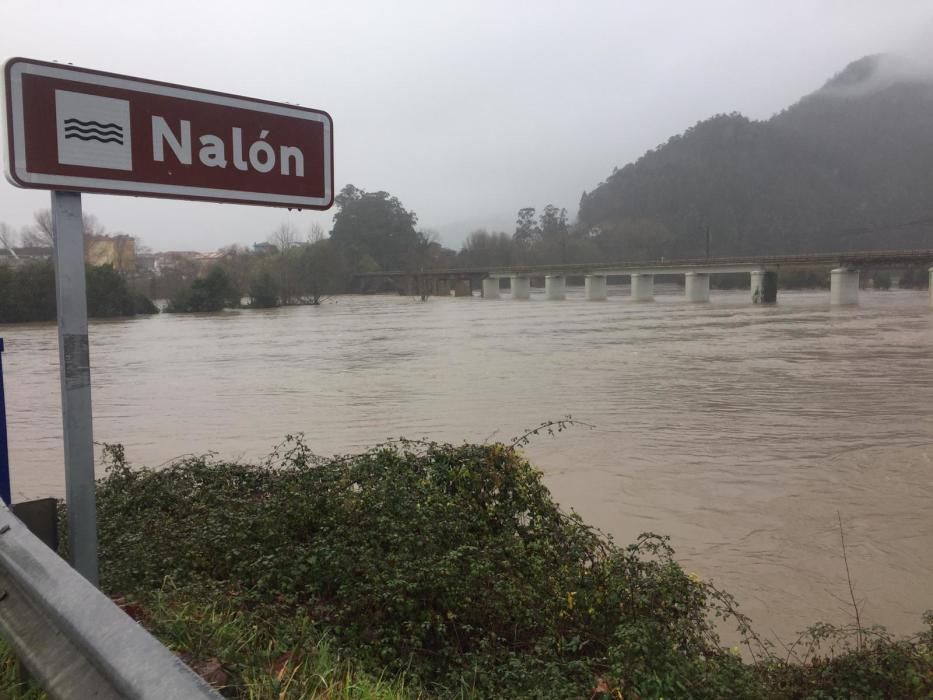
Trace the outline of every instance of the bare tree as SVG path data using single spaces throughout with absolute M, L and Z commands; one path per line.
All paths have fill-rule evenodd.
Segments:
M 318 222 L 313 222 L 311 225 L 308 237 L 308 242 L 313 244 L 318 243 L 324 240 L 325 234 L 324 227 Z
M 293 224 L 287 222 L 280 225 L 268 238 L 268 242 L 276 246 L 280 252 L 284 252 L 298 244 L 298 232 L 296 228 Z
M 51 212 L 48 208 L 34 212 L 34 224 L 27 229 L 24 229 L 22 236 L 24 246 L 31 247 L 51 247 L 53 243 L 53 229 Z
M 298 245 L 298 231 L 293 224 L 287 222 L 280 225 L 270 236 L 268 240 L 277 248 L 278 252 L 275 264 L 278 269 L 282 303 L 285 305 L 289 304 L 292 298 L 292 290 L 289 283 L 289 270 L 290 262 L 293 256 L 289 254 L 290 250 Z
M 52 247 L 54 236 L 51 209 L 42 209 L 34 212 L 34 224 L 23 231 L 22 236 L 23 246 Z M 83 233 L 85 237 L 105 235 L 106 229 L 93 214 L 82 214 L 82 223 Z
M 83 232 L 85 237 L 94 236 L 101 236 L 106 235 L 106 229 L 99 221 L 96 216 L 89 214 L 82 214 L 82 222 Z M 117 234 L 121 236 L 126 234 Z
M 10 226 L 4 222 L 0 222 L 0 244 L 10 250 L 16 245 L 16 238 L 17 238 L 15 230 Z

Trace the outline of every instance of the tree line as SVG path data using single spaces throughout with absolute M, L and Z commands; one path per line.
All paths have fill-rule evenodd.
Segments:
M 53 321 L 56 317 L 56 295 L 54 273 L 54 266 L 51 260 L 27 261 L 20 266 L 0 266 L 0 323 L 13 323 L 39 321 Z M 111 264 L 96 266 L 86 265 L 87 314 L 93 318 L 106 318 L 158 313 L 157 309 L 153 302 L 143 295 L 130 290 L 124 277 Z

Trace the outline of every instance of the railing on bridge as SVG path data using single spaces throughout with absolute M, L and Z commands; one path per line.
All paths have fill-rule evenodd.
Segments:
M 475 268 L 458 268 L 418 272 L 390 271 L 357 274 L 356 279 L 364 282 L 368 279 L 407 280 L 409 288 L 427 289 L 432 281 L 463 278 L 481 281 L 484 298 L 498 299 L 500 289 L 499 278 L 509 277 L 512 299 L 530 299 L 530 278 L 545 277 L 545 298 L 553 300 L 565 299 L 566 277 L 585 277 L 585 299 L 597 301 L 607 299 L 607 277 L 630 276 L 632 300 L 649 301 L 654 299 L 654 275 L 684 275 L 687 301 L 704 302 L 709 300 L 710 274 L 749 273 L 751 278 L 751 298 L 754 303 L 774 303 L 777 293 L 777 271 L 783 266 L 829 266 L 833 268 L 830 280 L 831 305 L 852 305 L 858 303 L 859 267 L 933 265 L 933 250 L 915 250 L 911 251 L 873 251 L 761 256 L 738 258 L 698 258 L 675 260 L 657 260 L 621 263 L 591 263 Z M 930 275 L 933 282 L 933 267 Z
M 592 273 L 627 275 L 647 269 L 659 269 L 751 267 L 776 268 L 787 266 L 800 267 L 813 266 L 852 267 L 926 265 L 933 264 L 933 250 L 913 250 L 909 251 L 860 251 L 736 257 L 690 258 L 667 260 L 663 258 L 653 260 L 601 263 L 581 263 L 528 266 L 447 268 L 435 270 L 413 271 L 400 270 L 360 273 L 353 275 L 357 279 L 388 277 L 424 276 L 445 277 L 464 277 L 498 275 L 503 276 L 517 275 L 542 276 L 549 274 L 563 274 L 567 276 L 581 276 Z

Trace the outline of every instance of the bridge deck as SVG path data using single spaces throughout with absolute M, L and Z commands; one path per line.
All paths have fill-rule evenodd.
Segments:
M 933 250 L 914 250 L 910 251 L 872 251 L 763 256 L 682 259 L 678 260 L 656 260 L 633 262 L 562 264 L 538 266 L 482 267 L 416 271 L 390 271 L 355 274 L 357 278 L 420 276 L 438 277 L 475 276 L 505 277 L 514 275 L 527 276 L 560 275 L 575 276 L 591 274 L 614 275 L 629 275 L 633 273 L 652 274 L 682 274 L 686 272 L 725 273 L 773 269 L 785 266 L 801 267 L 808 266 L 859 267 L 874 266 L 933 265 Z

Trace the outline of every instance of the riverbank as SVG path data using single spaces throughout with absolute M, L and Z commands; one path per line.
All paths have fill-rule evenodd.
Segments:
M 107 449 L 108 471 L 98 488 L 102 588 L 156 635 L 232 697 L 651 697 L 740 698 L 837 696 L 925 698 L 933 689 L 933 628 L 909 640 L 896 641 L 878 631 L 852 627 L 816 627 L 787 649 L 761 638 L 730 595 L 681 568 L 665 538 L 648 534 L 623 547 L 557 507 L 537 470 L 519 452 L 522 443 L 456 446 L 401 441 L 349 457 L 324 459 L 313 456 L 300 438 L 291 438 L 260 464 L 243 464 L 198 457 L 181 460 L 158 471 L 131 469 L 119 448 Z M 719 617 L 740 628 L 751 663 L 719 643 L 714 622 Z

